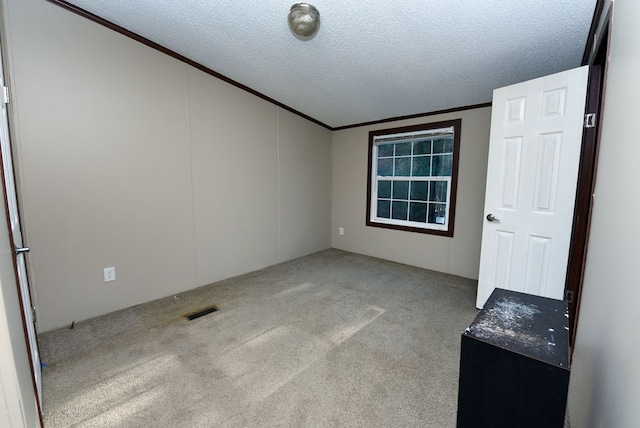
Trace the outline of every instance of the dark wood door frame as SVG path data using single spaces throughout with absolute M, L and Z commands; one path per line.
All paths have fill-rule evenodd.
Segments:
M 572 347 L 576 336 L 583 279 L 587 253 L 598 158 L 600 144 L 601 128 L 607 72 L 607 63 L 609 47 L 613 4 L 603 14 L 603 1 L 598 1 L 594 18 L 583 61 L 583 65 L 589 65 L 590 69 L 585 114 L 595 114 L 594 126 L 584 128 L 577 187 L 571 243 L 569 254 L 566 283 L 565 287 L 567 296 L 569 312 L 569 339 Z M 590 54 L 590 47 L 595 45 L 595 50 Z M 598 35 L 597 30 L 600 26 L 601 30 Z M 602 25 L 600 23 L 603 16 Z

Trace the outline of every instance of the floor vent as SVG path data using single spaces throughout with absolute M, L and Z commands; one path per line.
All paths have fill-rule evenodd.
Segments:
M 199 318 L 214 312 L 218 310 L 215 306 L 210 306 L 212 307 L 209 307 L 199 311 L 186 316 L 187 319 L 191 321 L 192 320 Z

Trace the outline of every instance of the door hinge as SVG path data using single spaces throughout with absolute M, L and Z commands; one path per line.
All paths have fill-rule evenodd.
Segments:
M 574 291 L 568 290 L 565 293 L 565 300 L 569 303 L 573 303 L 574 297 Z
M 584 127 L 587 128 L 591 128 L 595 127 L 596 119 L 596 113 L 588 113 L 590 114 L 585 114 L 584 123 Z
M 9 89 L 7 86 L 3 86 L 2 89 L 2 95 L 4 104 L 9 104 L 10 100 L 10 96 Z
M 31 308 L 32 314 L 32 318 L 34 325 L 37 321 L 36 312 L 36 308 L 33 306 Z

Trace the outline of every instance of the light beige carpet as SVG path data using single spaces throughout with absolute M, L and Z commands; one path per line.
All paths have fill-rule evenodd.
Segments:
M 460 335 L 475 316 L 475 281 L 331 249 L 252 273 L 75 324 L 75 329 L 63 328 L 39 336 L 43 363 L 44 413 L 46 427 L 179 427 L 250 426 L 388 426 L 455 427 L 456 417 Z M 214 303 L 220 310 L 190 322 L 182 316 Z

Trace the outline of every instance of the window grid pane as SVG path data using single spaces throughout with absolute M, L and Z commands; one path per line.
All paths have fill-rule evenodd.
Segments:
M 391 198 L 391 183 L 393 182 L 386 180 L 381 180 L 379 181 L 378 182 L 378 198 Z
M 453 159 L 453 137 L 435 137 L 412 142 L 378 144 L 377 176 L 391 177 L 402 176 L 428 177 L 433 176 L 451 176 Z
M 445 222 L 446 204 L 440 203 L 429 203 L 428 214 L 428 223 L 435 224 L 444 224 Z
M 392 218 L 398 220 L 407 220 L 408 208 L 408 202 L 404 201 L 392 201 Z
M 427 203 L 418 203 L 412 202 L 410 205 L 409 221 L 424 223 L 426 223 L 427 215 Z
M 400 220 L 406 220 L 419 223 L 440 225 L 445 223 L 446 217 L 449 179 L 436 179 L 424 180 L 408 179 L 396 180 L 392 179 L 378 179 L 377 198 L 377 218 Z
M 381 218 L 390 218 L 390 201 L 388 200 L 383 200 L 379 199 L 377 205 L 377 216 Z

